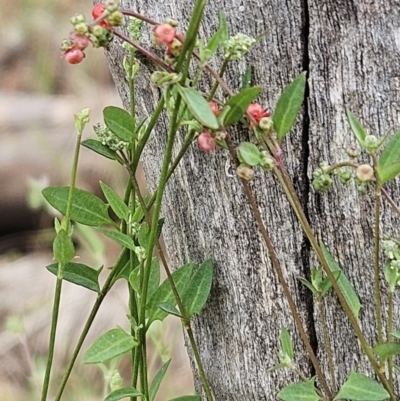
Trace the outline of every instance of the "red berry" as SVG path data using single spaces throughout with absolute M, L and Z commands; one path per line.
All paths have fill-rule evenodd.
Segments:
M 218 116 L 221 112 L 221 111 L 216 103 L 212 101 L 210 101 L 209 103 L 208 101 L 209 106 L 210 106 L 212 111 L 215 116 Z
M 257 103 L 253 103 L 248 106 L 247 111 L 247 112 L 255 121 L 258 124 L 262 118 L 271 116 L 271 111 L 267 109 L 263 109 L 261 105 Z
M 83 34 L 79 34 L 75 32 L 74 32 L 70 34 L 70 39 L 73 45 L 73 47 L 83 50 L 89 45 L 90 41 L 90 40 L 87 36 Z
M 154 39 L 154 44 L 159 45 L 165 44 L 166 46 L 170 45 L 173 41 L 174 40 L 176 31 L 175 28 L 168 24 L 159 24 L 153 29 Z
M 72 48 L 68 50 L 64 53 L 64 57 L 67 62 L 71 64 L 77 64 L 81 62 L 85 56 L 85 55 L 82 50 L 79 49 L 75 47 L 72 47 Z
M 105 5 L 102 3 L 97 3 L 92 10 L 92 15 L 94 19 L 99 19 L 97 18 L 101 17 L 106 10 Z M 100 27 L 101 26 L 111 29 L 111 25 L 106 21 L 104 20 L 99 23 Z
M 214 139 L 209 132 L 203 132 L 198 136 L 197 140 L 199 148 L 203 150 L 204 151 L 208 152 L 216 148 L 216 144 Z

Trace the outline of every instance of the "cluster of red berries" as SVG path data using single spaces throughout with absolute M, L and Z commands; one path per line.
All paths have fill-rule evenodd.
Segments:
M 200 149 L 206 152 L 210 152 L 210 151 L 218 149 L 218 146 L 215 140 L 215 133 L 214 136 L 209 132 L 201 132 L 197 138 L 197 142 Z M 221 111 L 218 106 L 215 102 L 209 101 L 209 105 L 215 116 L 218 116 L 221 112 Z
M 271 118 L 272 113 L 268 108 L 263 108 L 260 104 L 256 103 L 251 103 L 247 109 L 247 113 L 253 121 L 250 122 L 250 129 L 254 128 L 254 122 L 262 128 L 271 126 Z M 197 140 L 199 148 L 207 152 L 211 151 L 219 148 L 215 140 L 215 134 L 208 132 L 201 132 L 198 137 Z M 215 116 L 218 116 L 221 112 L 221 110 L 215 102 L 209 102 L 209 105 Z
M 95 25 L 87 23 L 83 15 L 78 15 L 70 19 L 74 26 L 74 30 L 71 34 L 69 40 L 64 40 L 61 46 L 63 52 L 63 56 L 66 61 L 71 64 L 79 64 L 85 57 L 84 51 L 91 42 L 96 47 L 106 47 L 112 38 L 112 30 L 113 26 L 118 26 L 122 24 L 123 20 L 123 15 L 118 10 L 119 3 L 113 0 L 107 0 L 106 3 L 100 3 L 94 6 L 92 10 L 92 16 L 94 20 L 107 16 Z
M 174 64 L 182 49 L 182 42 L 177 39 L 177 30 L 176 32 L 177 21 L 172 20 L 168 18 L 168 21 L 162 24 L 156 25 L 153 31 L 153 43 L 159 46 L 164 44 L 167 48 L 165 55 L 165 60 L 168 64 L 172 65 Z

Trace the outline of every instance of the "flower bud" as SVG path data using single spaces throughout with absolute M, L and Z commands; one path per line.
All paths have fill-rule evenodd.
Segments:
M 90 41 L 87 35 L 80 34 L 76 32 L 72 32 L 70 36 L 71 41 L 74 47 L 79 48 L 77 49 L 83 50 L 89 45 Z
M 81 15 L 76 15 L 71 18 L 70 20 L 71 24 L 76 25 L 81 23 L 85 23 L 86 21 L 86 20 L 84 16 L 80 14 Z
M 344 185 L 350 180 L 352 175 L 351 172 L 347 171 L 345 171 L 341 173 L 339 177 L 340 182 Z
M 117 11 L 120 5 L 119 1 L 115 0 L 106 0 L 104 4 L 106 10 L 107 9 L 110 13 L 114 13 L 112 12 Z
M 371 180 L 374 175 L 374 172 L 373 167 L 367 164 L 363 164 L 358 167 L 356 171 L 356 175 L 357 179 L 361 182 L 367 182 Z
M 241 178 L 248 181 L 252 180 L 254 178 L 255 174 L 254 170 L 249 166 L 244 164 L 242 164 L 238 166 L 237 171 L 237 175 Z
M 264 117 L 260 119 L 259 124 L 260 129 L 267 131 L 271 129 L 273 125 L 273 122 L 271 118 L 269 117 Z
M 85 55 L 82 50 L 79 49 L 75 47 L 72 47 L 64 53 L 64 57 L 67 62 L 71 64 L 77 64 L 81 62 L 85 56 Z
M 203 132 L 198 136 L 197 140 L 199 148 L 203 150 L 204 151 L 208 152 L 215 149 L 216 148 L 216 144 L 214 139 L 209 132 Z
M 85 23 L 75 24 L 75 32 L 77 32 L 79 34 L 84 34 L 88 32 L 89 30 L 88 25 Z
M 109 15 L 107 19 L 107 20 L 111 26 L 122 26 L 124 21 L 124 19 L 123 14 L 119 11 L 115 11 Z
M 72 47 L 72 43 L 71 40 L 64 39 L 61 44 L 60 49 L 61 51 L 65 52 L 71 48 Z
M 354 146 L 349 146 L 346 150 L 347 155 L 351 158 L 356 158 L 360 155 L 360 151 Z
M 177 27 L 179 24 L 180 23 L 176 20 L 170 17 L 167 17 L 164 21 L 164 23 L 171 25 L 173 27 Z
M 160 24 L 156 26 L 153 30 L 153 43 L 156 45 L 160 45 L 164 44 L 166 45 L 170 45 L 174 39 L 176 31 L 174 27 L 168 24 L 164 23 L 165 24 Z

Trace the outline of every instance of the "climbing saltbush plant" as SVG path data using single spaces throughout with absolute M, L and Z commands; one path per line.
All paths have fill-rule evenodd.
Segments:
M 163 226 L 161 211 L 164 192 L 169 179 L 188 149 L 196 142 L 199 151 L 228 153 L 236 165 L 236 170 L 292 313 L 294 321 L 316 374 L 310 378 L 298 369 L 290 333 L 285 327 L 281 329 L 278 363 L 269 370 L 292 369 L 299 377 L 299 382 L 283 387 L 275 397 L 283 401 L 354 400 L 396 400 L 394 384 L 397 367 L 393 359 L 400 351 L 400 331 L 394 324 L 394 294 L 400 282 L 400 239 L 380 236 L 381 195 L 385 196 L 399 214 L 399 209 L 383 187 L 400 173 L 400 130 L 390 138 L 368 135 L 352 111 L 347 112 L 348 123 L 358 145 L 347 149 L 347 159 L 333 164 L 324 161 L 314 173 L 313 188 L 321 192 L 328 191 L 337 179 L 342 186 L 354 179 L 358 191 L 363 194 L 373 189 L 375 195 L 375 276 L 376 344 L 369 344 L 361 328 L 359 312 L 361 305 L 356 291 L 327 247 L 315 237 L 303 210 L 285 165 L 282 143 L 293 128 L 304 98 L 307 76 L 304 71 L 283 90 L 274 111 L 256 101 L 263 88 L 251 85 L 250 68 L 246 71 L 240 92 L 234 93 L 223 79 L 227 65 L 244 56 L 261 38 L 252 38 L 240 33 L 231 36 L 224 15 L 219 14 L 219 28 L 209 40 L 197 35 L 206 0 L 196 0 L 186 33 L 179 32 L 179 21 L 169 18 L 164 21 L 155 21 L 132 10 L 123 10 L 117 0 L 108 0 L 93 7 L 91 20 L 79 14 L 71 18 L 73 30 L 60 47 L 66 62 L 77 65 L 84 60 L 86 47 L 107 48 L 116 36 L 123 40 L 126 53 L 123 65 L 130 92 L 130 104 L 127 110 L 113 106 L 104 108 L 103 121 L 94 123 L 92 139 L 83 139 L 82 135 L 89 121 L 89 108 L 75 115 L 77 135 L 70 185 L 65 187 L 50 187 L 43 190 L 44 198 L 65 217 L 55 220 L 54 261 L 46 267 L 56 278 L 53 313 L 47 365 L 41 400 L 48 400 L 62 286 L 64 279 L 98 294 L 96 300 L 53 399 L 60 400 L 84 341 L 103 301 L 116 282 L 123 279 L 129 289 L 129 333 L 118 326 L 103 334 L 84 351 L 83 362 L 87 364 L 102 364 L 125 354 L 130 354 L 132 370 L 131 385 L 124 388 L 118 370 L 111 373 L 105 401 L 113 401 L 125 398 L 153 401 L 171 361 L 164 363 L 152 381 L 148 377 L 146 338 L 153 323 L 172 315 L 180 319 L 189 341 L 207 401 L 215 400 L 191 328 L 192 319 L 205 307 L 211 288 L 213 273 L 213 260 L 206 260 L 198 266 L 188 260 L 185 265 L 171 269 L 159 241 Z M 311 291 L 320 314 L 329 371 L 324 373 L 312 348 L 301 317 L 294 302 L 249 183 L 258 174 L 275 174 L 316 255 L 319 265 L 311 270 L 308 278 L 298 278 Z M 373 379 L 354 369 L 340 387 L 335 381 L 333 357 L 325 320 L 323 299 L 330 291 L 334 291 L 376 375 Z M 86 147 L 126 169 L 129 175 L 124 194 L 119 194 L 104 182 L 99 184 L 105 200 L 75 186 L 80 146 Z M 100 270 L 77 262 L 72 230 L 75 223 L 91 226 L 121 246 L 119 257 L 108 271 L 104 284 L 99 285 Z M 136 171 L 149 138 L 155 134 L 155 125 L 165 110 L 168 117 L 168 130 L 157 190 L 148 196 L 143 195 L 136 179 Z M 155 65 L 150 84 L 160 88 L 162 94 L 150 117 L 140 115 L 135 104 L 135 80 L 140 71 L 139 54 Z M 164 49 L 163 58 L 140 44 L 143 23 L 152 25 L 153 44 Z M 234 143 L 230 136 L 230 128 L 239 123 L 248 128 L 250 140 Z M 381 303 L 381 268 L 389 289 L 388 312 L 385 316 Z M 205 74 L 211 75 L 215 82 L 208 94 L 198 88 Z M 217 73 L 208 62 L 222 53 L 222 68 Z M 172 151 L 177 137 L 184 137 L 183 145 L 175 158 Z M 200 395 L 189 395 L 175 399 L 182 401 L 201 400 Z M 167 279 L 160 284 L 160 269 L 165 269 Z M 360 153 L 369 158 L 369 162 L 359 162 Z M 127 35 L 118 29 L 127 22 Z M 382 253 L 387 261 L 381 267 Z

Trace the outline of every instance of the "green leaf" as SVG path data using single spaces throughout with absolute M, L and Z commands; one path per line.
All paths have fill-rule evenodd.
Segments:
M 150 231 L 150 229 L 147 223 L 142 223 L 139 230 L 138 235 L 138 241 L 140 246 L 144 248 L 148 248 L 147 247 Z
M 168 401 L 201 401 L 201 397 L 197 395 L 189 395 L 187 396 L 183 396 L 171 399 Z
M 186 313 L 188 318 L 192 317 L 194 314 L 198 314 L 204 306 L 208 298 L 211 289 L 213 274 L 213 265 L 211 260 L 205 260 L 200 266 L 194 274 L 189 283 L 188 287 L 187 287 L 183 297 L 183 301 L 185 308 Z
M 127 221 L 130 213 L 129 207 L 125 203 L 116 193 L 113 189 L 104 183 L 100 181 L 100 185 L 104 195 L 108 202 L 110 206 L 118 218 L 122 220 Z
M 125 234 L 117 231 L 114 231 L 101 228 L 98 228 L 99 231 L 108 237 L 122 246 L 129 249 L 134 250 L 135 250 L 136 247 L 132 238 Z
M 323 243 L 321 241 L 320 245 L 324 255 L 332 272 L 341 271 L 340 275 L 337 281 L 339 287 L 342 292 L 344 297 L 350 308 L 355 317 L 358 319 L 358 315 L 361 307 L 362 306 L 356 293 L 350 282 L 343 272 L 340 268 L 338 264 Z
M 173 304 L 166 302 L 162 302 L 159 306 L 159 308 L 169 314 L 182 318 L 182 316 L 175 306 Z
M 298 277 L 299 281 L 303 284 L 309 289 L 311 290 L 314 296 L 316 296 L 318 292 L 317 291 L 311 283 L 307 280 L 301 277 Z
M 377 169 L 381 184 L 383 184 L 395 178 L 400 172 L 400 161 L 390 164 L 386 165 L 383 167 L 378 167 Z
M 251 84 L 251 80 L 252 78 L 251 76 L 252 70 L 251 66 L 246 66 L 246 69 L 244 74 L 242 78 L 241 90 L 243 90 L 249 88 Z
M 306 382 L 299 383 L 290 385 L 285 387 L 281 390 L 280 390 L 278 394 L 278 398 L 284 401 L 318 401 L 321 399 L 316 392 L 315 385 L 315 378 L 313 378 Z
M 129 397 L 143 397 L 143 394 L 134 388 L 132 387 L 128 387 L 130 388 L 124 388 L 118 389 L 109 394 L 104 400 L 105 401 L 116 401 Z
M 217 120 L 210 107 L 208 103 L 200 93 L 196 89 L 192 88 L 185 88 L 177 84 L 177 88 L 184 101 L 197 120 L 203 125 L 210 128 L 215 130 L 219 128 Z
M 208 42 L 206 48 L 208 52 L 207 57 L 209 59 L 214 55 L 222 41 L 222 38 L 224 34 L 223 30 L 220 27 L 214 34 Z
M 293 126 L 301 106 L 303 102 L 306 84 L 306 72 L 304 72 L 285 88 L 276 105 L 273 117 L 274 128 L 277 134 L 279 142 L 281 142 L 285 135 L 291 130 Z
M 400 131 L 397 131 L 386 146 L 384 150 L 378 160 L 378 169 L 384 168 L 386 166 L 394 163 L 400 160 Z
M 326 295 L 329 290 L 332 286 L 332 283 L 328 276 L 325 279 L 321 281 L 320 286 L 321 295 L 322 297 Z M 334 271 L 333 274 L 336 280 L 337 282 L 340 275 L 341 275 L 341 271 Z
M 157 289 L 149 301 L 148 301 L 146 306 L 148 310 L 149 324 L 155 320 L 163 321 L 168 314 L 164 311 L 159 308 L 159 305 L 164 302 L 175 304 L 175 298 L 170 285 L 170 284 L 167 278 Z M 189 263 L 176 270 L 172 273 L 172 277 L 179 294 L 183 294 L 187 286 L 193 270 L 194 265 L 193 263 Z
M 81 145 L 87 148 L 92 150 L 97 153 L 107 158 L 112 160 L 116 160 L 118 159 L 117 154 L 115 151 L 111 150 L 108 146 L 104 145 L 99 141 L 94 139 L 88 139 L 81 142 Z
M 283 352 L 289 356 L 289 358 L 293 360 L 294 356 L 293 344 L 292 343 L 291 338 L 287 329 L 283 327 L 281 330 L 280 335 L 280 339 L 281 345 Z
M 238 153 L 238 158 L 240 162 L 250 166 L 256 166 L 262 163 L 264 159 L 263 155 L 256 145 L 252 143 L 248 142 L 243 142 L 239 144 Z
M 108 215 L 108 207 L 101 199 L 89 192 L 81 189 L 75 188 L 71 213 L 71 220 L 75 221 L 82 224 L 90 226 L 99 226 L 112 223 Z M 42 193 L 48 203 L 61 213 L 65 215 L 67 210 L 67 206 L 69 193 L 69 187 L 48 187 L 43 190 Z
M 392 331 L 391 335 L 396 338 L 399 339 L 400 339 L 400 330 L 397 330 L 393 332 Z
M 149 392 L 149 397 L 150 401 L 154 401 L 155 397 L 157 393 L 162 380 L 163 379 L 171 361 L 171 359 L 164 363 L 163 365 L 158 372 L 154 378 L 150 387 Z
M 98 279 L 101 269 L 97 270 L 83 264 L 72 262 L 68 262 L 65 266 L 63 279 L 70 282 L 96 292 L 100 292 L 100 289 Z M 48 271 L 49 271 L 57 276 L 58 272 L 58 263 L 54 263 L 46 267 Z
M 231 108 L 226 114 L 224 121 L 224 126 L 235 124 L 243 117 L 246 112 L 248 107 L 260 93 L 262 88 L 260 87 L 252 87 L 241 90 L 238 94 L 231 97 L 225 104 L 224 108 L 228 106 Z
M 378 401 L 385 400 L 389 397 L 389 393 L 378 383 L 366 376 L 352 371 L 349 377 L 345 383 L 341 387 L 339 392 L 334 399 L 335 400 L 346 399 L 360 401 Z
M 149 300 L 157 289 L 159 285 L 160 279 L 160 272 L 159 263 L 156 257 L 152 257 L 152 262 L 150 268 L 150 273 L 148 286 L 147 293 L 147 300 Z M 130 273 L 129 278 L 129 282 L 134 291 L 140 293 L 140 285 L 141 281 L 140 272 L 140 266 L 138 266 Z
M 388 343 L 383 343 L 379 344 L 374 347 L 373 348 L 374 353 L 378 355 L 381 358 L 386 359 L 392 356 L 400 354 L 400 342 L 386 342 Z
M 364 148 L 365 139 L 367 134 L 366 133 L 356 116 L 350 111 L 346 110 L 347 117 L 351 128 L 356 138 L 362 147 Z
M 109 106 L 104 109 L 103 112 L 104 121 L 110 131 L 123 141 L 131 143 L 134 138 L 135 132 L 135 120 L 128 112 L 121 108 L 113 106 Z
M 129 334 L 122 329 L 118 327 L 107 332 L 94 341 L 94 342 L 86 351 L 83 360 L 84 364 L 95 364 L 104 362 L 129 351 L 137 345 L 137 341 Z
M 61 229 L 57 234 L 53 242 L 53 253 L 54 259 L 59 261 L 63 265 L 70 261 L 75 255 L 75 248 L 71 239 L 68 235 L 65 230 Z
M 224 14 L 222 11 L 223 10 L 219 10 L 218 16 L 219 18 L 219 30 L 221 30 L 221 41 L 222 43 L 228 40 L 229 38 L 229 31 L 228 26 L 225 15 Z

